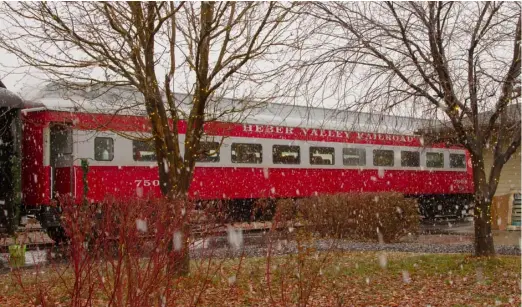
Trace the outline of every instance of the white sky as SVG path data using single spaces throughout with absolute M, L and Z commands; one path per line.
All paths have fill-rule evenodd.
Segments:
M 8 89 L 26 98 L 32 87 L 37 87 L 46 80 L 45 76 L 39 73 L 34 69 L 22 67 L 16 57 L 0 49 L 0 77 Z M 315 96 L 310 95 L 296 99 L 290 98 L 279 98 L 274 100 L 274 102 L 302 105 L 311 105 L 321 107 L 344 109 L 348 105 L 356 100 L 356 97 L 362 94 L 356 89 L 352 89 L 353 92 L 342 92 L 341 94 L 349 98 L 341 103 L 331 92 L 336 90 L 331 82 L 326 84 L 322 84 L 318 89 Z M 291 76 L 282 76 L 270 83 L 265 83 L 251 87 L 243 84 L 235 90 L 225 92 L 226 96 L 232 98 L 236 96 L 241 96 L 243 92 L 251 91 L 262 96 L 275 91 L 275 87 L 279 84 L 282 84 L 296 75 Z M 422 115 L 422 109 L 405 104 L 404 107 L 395 109 L 392 113 L 396 115 L 413 116 L 418 116 Z M 182 71 L 174 78 L 178 82 L 174 89 L 178 92 L 186 92 L 186 86 L 190 86 L 192 81 L 184 76 Z M 255 63 L 256 68 L 262 70 L 275 65 L 267 61 L 261 61 Z M 332 38 L 328 38 L 324 45 L 339 43 L 338 41 L 333 42 Z M 5 24 L 0 20 L 0 31 L 5 31 Z M 158 65 L 159 76 L 162 76 L 164 69 Z M 325 77 L 320 76 L 315 81 L 321 83 Z M 298 30 L 302 26 L 298 25 L 288 31 Z M 364 110 L 378 111 L 378 108 L 372 107 Z M 177 52 L 178 59 L 182 59 L 182 54 Z M 353 81 L 357 74 L 351 77 Z M 215 56 L 211 60 L 216 61 Z M 283 91 L 278 94 L 285 94 Z M 340 29 L 340 34 L 344 31 Z

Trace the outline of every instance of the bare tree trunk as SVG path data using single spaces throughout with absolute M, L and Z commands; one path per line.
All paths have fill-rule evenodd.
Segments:
M 495 255 L 495 251 L 494 246 L 491 225 L 491 206 L 492 200 L 490 195 L 488 182 L 486 181 L 486 177 L 484 165 L 483 152 L 479 153 L 472 153 L 471 157 L 474 168 L 473 176 L 475 189 L 474 198 L 475 202 L 474 213 L 474 218 L 475 238 L 474 242 L 475 248 L 475 256 L 491 256 Z
M 160 185 L 165 186 L 162 189 L 164 196 L 171 201 L 176 203 L 175 214 L 181 221 L 181 228 L 178 230 L 181 234 L 181 249 L 173 251 L 174 256 L 173 267 L 169 269 L 172 274 L 176 276 L 184 276 L 190 273 L 189 239 L 191 234 L 190 228 L 189 211 L 192 207 L 191 202 L 188 198 L 188 194 L 191 181 L 191 172 L 190 174 L 182 164 L 173 168 L 180 171 L 180 175 L 175 172 L 177 171 L 166 171 L 169 167 L 159 167 L 160 179 Z M 175 154 L 171 151 L 166 154 L 170 155 L 169 164 L 174 166 L 174 162 L 171 157 Z M 171 246 L 173 246 L 173 242 L 171 242 Z M 168 160 L 166 159 L 163 164 Z
M 475 241 L 474 240 L 475 250 L 475 256 L 494 256 L 495 252 L 492 233 L 491 228 L 491 214 L 489 209 L 491 208 L 491 200 L 485 199 L 477 199 L 477 195 L 480 191 L 477 189 L 475 197 L 476 197 L 474 215 Z
M 169 122 L 158 90 L 150 99 L 146 99 L 146 104 L 152 128 L 152 132 L 157 155 L 158 168 L 160 187 L 163 196 L 176 204 L 175 213 L 176 217 L 181 220 L 181 229 L 179 229 L 182 239 L 181 249 L 173 251 L 173 257 L 172 266 L 168 271 L 176 276 L 188 275 L 190 271 L 189 239 L 190 235 L 190 222 L 186 213 L 189 202 L 188 197 L 188 192 L 190 185 L 191 178 L 179 156 L 179 148 L 177 135 L 173 135 L 168 124 Z M 171 242 L 171 249 L 173 246 L 173 242 Z M 175 121 L 174 125 L 178 125 Z

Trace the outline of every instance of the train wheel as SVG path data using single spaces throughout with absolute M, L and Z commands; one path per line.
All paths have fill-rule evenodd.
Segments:
M 68 241 L 68 238 L 64 229 L 62 229 L 64 228 L 59 226 L 57 227 L 48 227 L 46 230 L 48 236 L 57 244 L 64 243 Z

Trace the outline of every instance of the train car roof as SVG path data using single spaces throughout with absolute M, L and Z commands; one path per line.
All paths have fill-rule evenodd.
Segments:
M 218 121 L 295 127 L 299 127 L 368 132 L 400 134 L 413 134 L 417 130 L 431 125 L 432 121 L 412 117 L 363 112 L 285 104 L 273 102 L 257 102 L 226 98 L 217 99 L 213 98 L 206 109 L 207 116 Z M 142 95 L 129 88 L 101 88 L 95 89 L 89 88 L 78 90 L 65 90 L 57 84 L 49 84 L 24 93 L 26 105 L 33 106 L 26 111 L 41 111 L 45 110 L 54 111 L 109 114 L 116 113 L 120 115 L 146 115 Z M 188 113 L 191 96 L 186 94 L 174 93 L 175 100 L 178 104 L 182 113 Z M 225 111 L 233 108 L 240 111 L 230 113 Z
M 0 108 L 22 108 L 25 106 L 23 101 L 19 96 L 8 90 L 6 88 L 0 87 Z

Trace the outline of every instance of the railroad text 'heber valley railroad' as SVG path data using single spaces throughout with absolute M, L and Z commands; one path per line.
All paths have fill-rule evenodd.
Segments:
M 248 124 L 243 124 L 243 132 L 268 133 L 290 135 L 298 135 L 322 137 L 345 138 L 351 138 L 355 137 L 359 140 L 371 140 L 390 141 L 410 143 L 414 141 L 415 137 L 411 136 L 401 135 L 381 134 L 377 133 L 357 132 L 318 129 L 310 128 L 288 127 Z

